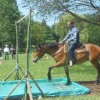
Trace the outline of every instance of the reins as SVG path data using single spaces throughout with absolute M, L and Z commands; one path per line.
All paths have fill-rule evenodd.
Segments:
M 60 53 L 61 53 L 61 51 L 53 54 L 51 55 L 54 56 Z
M 68 45 L 64 44 L 64 53 L 67 53 L 67 46 Z M 54 56 L 62 52 L 63 51 L 58 51 L 60 52 L 57 52 L 51 55 Z

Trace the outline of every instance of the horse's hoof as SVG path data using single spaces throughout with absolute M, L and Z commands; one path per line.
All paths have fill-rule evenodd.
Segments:
M 51 81 L 51 77 L 48 77 L 48 80 Z
M 48 81 L 51 81 L 51 79 L 48 79 Z
M 99 80 L 95 80 L 94 84 L 100 84 L 100 81 Z
M 51 81 L 53 79 L 49 78 L 48 77 L 48 81 Z
M 66 85 L 71 85 L 71 81 L 67 81 Z
M 52 81 L 48 79 L 48 82 L 50 82 Z

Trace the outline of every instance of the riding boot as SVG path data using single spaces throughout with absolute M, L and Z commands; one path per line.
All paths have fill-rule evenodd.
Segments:
M 74 65 L 76 62 L 75 56 L 74 52 L 76 47 L 76 44 L 71 44 L 68 49 L 68 54 L 71 61 L 70 64 L 70 66 Z
M 76 60 L 74 58 L 72 61 L 73 66 L 75 63 L 76 65 Z
M 70 60 L 69 63 L 68 67 L 69 65 L 70 67 L 74 65 L 75 63 L 76 65 L 76 60 Z

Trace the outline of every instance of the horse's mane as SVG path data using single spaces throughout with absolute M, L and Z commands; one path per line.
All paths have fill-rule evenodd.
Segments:
M 50 48 L 57 48 L 58 47 L 58 43 L 50 43 L 52 44 L 47 44 L 47 47 Z
M 59 43 L 46 43 L 42 44 L 38 44 L 39 49 L 40 48 L 43 48 L 45 46 L 48 48 L 52 49 L 59 48 Z

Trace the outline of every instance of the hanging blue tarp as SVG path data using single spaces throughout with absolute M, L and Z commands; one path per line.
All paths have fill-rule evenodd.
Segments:
M 79 83 L 72 82 L 71 85 L 67 86 L 66 85 L 66 80 L 67 82 L 66 78 L 55 78 L 57 79 L 52 79 L 52 81 L 48 81 L 47 79 L 42 79 L 36 80 L 37 83 L 43 92 L 46 96 L 64 96 L 79 95 L 86 94 L 90 92 L 90 89 L 78 84 Z M 4 99 L 10 92 L 19 81 L 9 81 L 11 82 L 5 81 L 7 82 L 0 82 L 0 99 Z M 23 97 L 25 92 L 24 93 L 25 89 L 25 85 L 26 81 L 25 80 L 21 82 L 21 83 L 10 96 L 10 98 L 19 97 Z M 32 93 L 34 97 L 37 97 L 41 95 L 41 94 L 37 87 L 32 80 L 29 80 L 31 88 Z

